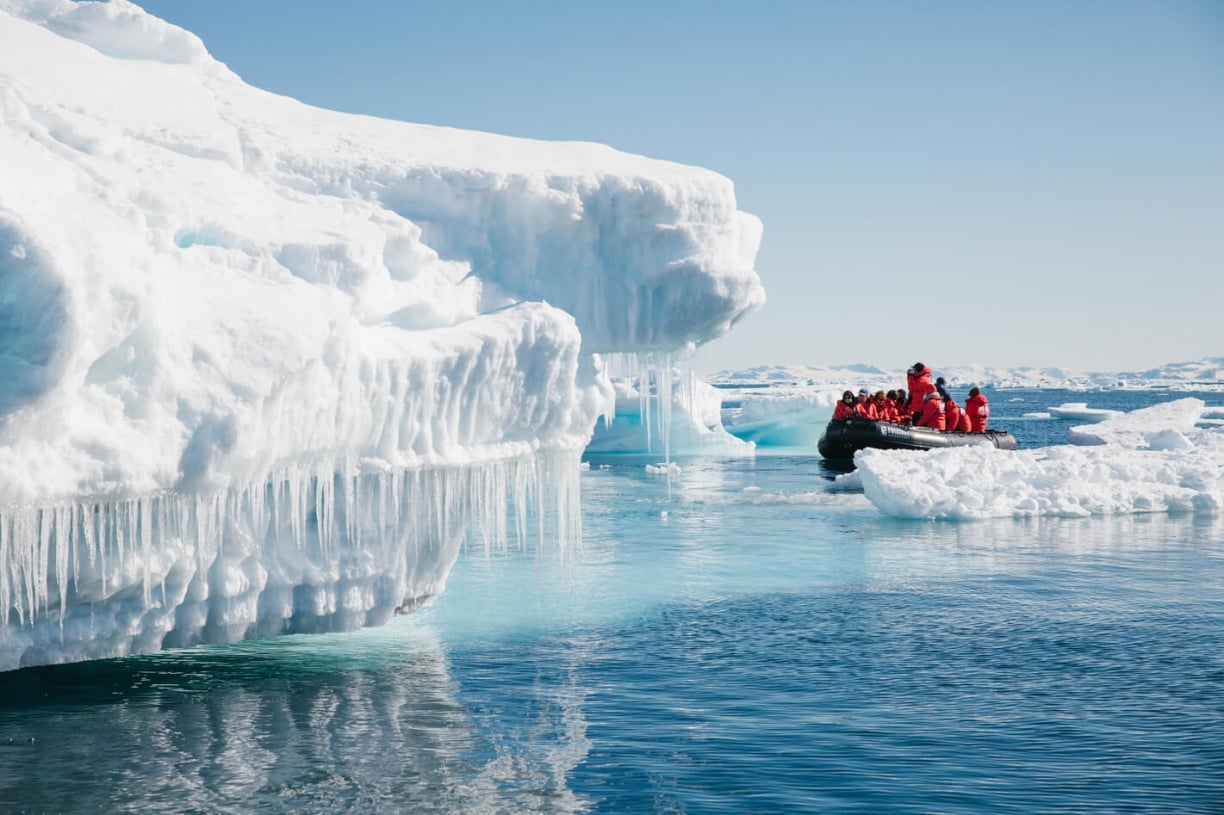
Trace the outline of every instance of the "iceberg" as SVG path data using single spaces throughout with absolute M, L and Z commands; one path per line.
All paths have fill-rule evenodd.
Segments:
M 847 368 L 796 368 L 785 366 L 762 366 L 746 371 L 716 374 L 711 383 L 723 393 L 722 424 L 729 433 L 760 448 L 814 448 L 824 431 L 842 392 L 847 389 L 857 390 L 864 385 L 873 390 L 889 390 L 896 386 L 887 384 L 886 372 L 867 366 L 851 366 Z
M 253 88 L 212 57 L 198 38 L 124 1 L 0 0 L 0 613 L 0 670 L 300 631 L 335 631 L 376 624 L 439 593 L 469 529 L 493 547 L 513 537 L 565 541 L 577 535 L 577 464 L 599 418 L 615 412 L 607 355 L 682 355 L 724 333 L 765 299 L 753 266 L 761 235 L 760 220 L 737 209 L 732 182 L 708 170 L 626 154 L 598 144 L 534 141 L 325 111 Z
M 742 391 L 725 401 L 723 422 L 729 433 L 736 437 L 763 447 L 780 448 L 814 448 L 825 431 L 841 392 L 826 390 L 805 390 L 789 388 L 773 388 L 759 391 Z

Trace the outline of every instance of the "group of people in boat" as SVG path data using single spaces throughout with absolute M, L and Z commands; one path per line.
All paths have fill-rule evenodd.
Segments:
M 990 411 L 987 399 L 976 385 L 970 389 L 963 408 L 952 398 L 947 388 L 943 376 L 932 382 L 932 369 L 918 361 L 907 372 L 907 388 L 872 393 L 866 388 L 861 388 L 856 396 L 850 389 L 844 392 L 834 411 L 833 420 L 856 418 L 930 428 L 942 431 L 986 432 Z

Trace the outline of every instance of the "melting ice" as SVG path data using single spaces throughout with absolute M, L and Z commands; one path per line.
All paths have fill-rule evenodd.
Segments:
M 440 590 L 472 517 L 488 528 L 506 517 L 523 536 L 574 535 L 577 462 L 600 416 L 614 414 L 617 393 L 602 360 L 609 352 L 665 359 L 724 333 L 765 297 L 753 267 L 762 227 L 737 209 L 731 181 L 706 170 L 624 154 L 601 145 L 532 141 L 327 112 L 250 87 L 209 55 L 198 38 L 123 1 L 0 0 L 0 613 L 0 668 L 146 651 L 172 645 L 369 625 Z

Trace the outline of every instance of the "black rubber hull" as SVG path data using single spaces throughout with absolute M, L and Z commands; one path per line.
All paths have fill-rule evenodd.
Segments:
M 1000 449 L 1013 450 L 1017 447 L 1014 437 L 1004 431 L 987 431 L 983 433 L 945 432 L 923 427 L 910 427 L 886 422 L 857 419 L 831 420 L 818 442 L 818 450 L 823 458 L 838 461 L 850 461 L 856 451 L 865 448 L 917 450 L 924 450 L 989 443 Z

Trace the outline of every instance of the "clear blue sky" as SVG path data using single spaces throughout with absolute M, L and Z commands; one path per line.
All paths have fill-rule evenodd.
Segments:
M 933 364 L 1056 365 L 1093 370 L 1120 370 L 1224 354 L 1224 1 L 874 2 L 671 0 L 456 2 L 293 0 L 148 0 L 143 7 L 200 35 L 211 52 L 251 84 L 332 109 L 544 139 L 599 141 L 627 151 L 713 168 L 735 181 L 740 208 L 762 217 L 766 230 L 757 266 L 770 298 L 766 307 L 698 355 L 703 370 L 768 364 L 868 363 L 903 368 L 919 358 Z

